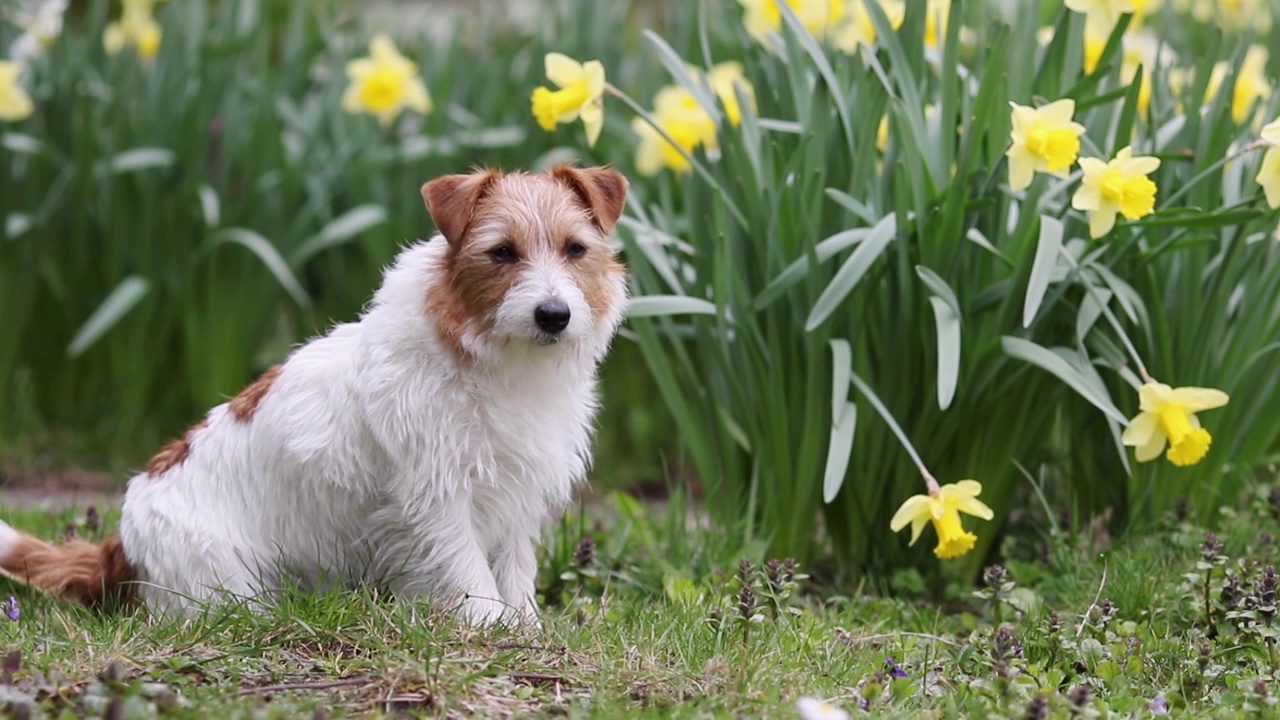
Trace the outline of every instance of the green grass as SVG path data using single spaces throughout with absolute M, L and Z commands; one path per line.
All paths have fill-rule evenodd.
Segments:
M 1024 717 L 1037 694 L 1045 694 L 1053 717 L 1068 717 L 1069 693 L 1087 685 L 1094 712 L 1113 717 L 1148 717 L 1146 703 L 1162 692 L 1175 715 L 1249 718 L 1268 703 L 1257 690 L 1275 682 L 1266 626 L 1247 633 L 1225 614 L 1220 598 L 1224 567 L 1242 574 L 1247 596 L 1275 550 L 1279 507 L 1265 486 L 1219 513 L 1221 553 L 1205 561 L 1203 529 L 1169 516 L 1112 547 L 1104 536 L 1013 533 L 1007 541 L 1008 579 L 998 586 L 999 610 L 985 590 L 950 585 L 939 602 L 925 602 L 922 579 L 908 571 L 896 579 L 894 595 L 847 586 L 834 577 L 796 578 L 797 592 L 772 604 L 758 549 L 732 547 L 721 533 L 702 531 L 679 499 L 660 509 L 615 496 L 612 502 L 591 502 L 549 531 L 543 557 L 544 628 L 539 631 L 469 630 L 432 608 L 363 592 L 288 595 L 262 615 L 237 607 L 217 609 L 186 623 L 156 622 L 138 610 L 97 615 L 12 586 L 22 617 L 0 625 L 6 653 L 1 703 L 33 696 L 45 717 L 175 717 L 794 717 L 797 696 L 829 698 L 855 714 L 861 697 L 878 716 Z M 113 512 L 97 530 L 86 525 L 84 510 L 8 509 L 3 519 L 49 538 L 75 523 L 81 536 L 96 537 L 116 524 Z M 739 562 L 744 556 L 756 568 L 750 576 L 758 599 L 757 623 L 740 618 Z M 1211 567 L 1212 629 L 1204 622 L 1203 575 Z M 909 676 L 889 677 L 890 656 Z

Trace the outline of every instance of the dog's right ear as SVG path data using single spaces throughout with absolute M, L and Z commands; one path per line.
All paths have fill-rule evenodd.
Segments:
M 495 170 L 485 170 L 466 174 L 452 174 L 439 177 L 424 184 L 421 189 L 422 196 L 435 225 L 451 247 L 457 247 L 465 234 L 477 203 L 482 199 L 493 183 L 501 174 Z

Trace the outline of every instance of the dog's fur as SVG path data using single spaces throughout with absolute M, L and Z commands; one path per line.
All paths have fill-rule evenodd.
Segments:
M 542 523 L 565 507 L 589 468 L 596 400 L 595 373 L 621 321 L 626 300 L 626 272 L 607 240 L 624 206 L 628 182 L 613 169 L 558 167 L 541 174 L 483 171 L 439 177 L 421 188 L 439 235 L 404 249 L 387 272 L 370 305 L 357 321 L 338 325 L 304 345 L 164 449 L 127 486 L 119 532 L 99 546 L 76 540 L 56 547 L 0 523 L 0 568 L 9 576 L 70 600 L 95 605 L 111 597 L 138 598 L 156 612 L 185 612 L 224 597 L 267 598 L 285 583 L 298 587 L 378 585 L 402 597 L 456 602 L 469 622 L 537 621 L 535 545 Z M 534 318 L 549 302 L 569 311 L 568 324 L 556 334 Z

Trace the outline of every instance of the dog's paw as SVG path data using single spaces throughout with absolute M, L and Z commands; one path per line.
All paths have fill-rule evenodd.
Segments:
M 507 606 L 501 601 L 475 596 L 467 596 L 460 609 L 460 615 L 464 622 L 474 627 L 490 626 L 504 622 L 510 622 L 511 612 Z

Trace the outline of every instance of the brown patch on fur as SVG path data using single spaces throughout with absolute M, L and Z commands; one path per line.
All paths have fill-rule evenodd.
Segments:
M 234 418 L 240 422 L 249 422 L 279 376 L 282 370 L 282 365 L 274 365 L 264 372 L 257 379 L 229 401 L 229 409 Z
M 81 540 L 74 540 L 55 546 L 23 533 L 13 548 L 0 562 L 0 569 L 15 579 L 65 600 L 77 602 L 90 607 L 97 607 L 105 601 L 126 601 L 133 596 L 131 582 L 137 579 L 137 573 L 127 560 L 118 533 L 113 533 L 105 538 L 101 546 Z
M 187 430 L 183 437 L 172 441 L 167 444 L 154 456 L 150 459 L 146 467 L 146 472 L 150 475 L 154 476 L 162 474 L 184 462 L 190 452 L 195 434 L 206 426 L 206 421 L 201 421 Z
M 491 188 L 495 180 L 503 175 L 493 169 L 466 174 L 454 174 L 442 176 L 424 184 L 421 189 L 423 199 L 438 229 L 452 247 L 459 247 L 469 227 L 477 204 Z
M 611 168 L 603 167 L 580 169 L 563 165 L 552 168 L 551 173 L 553 177 L 566 183 L 577 195 L 591 213 L 593 221 L 606 236 L 612 231 L 624 208 L 629 183 L 622 174 Z

